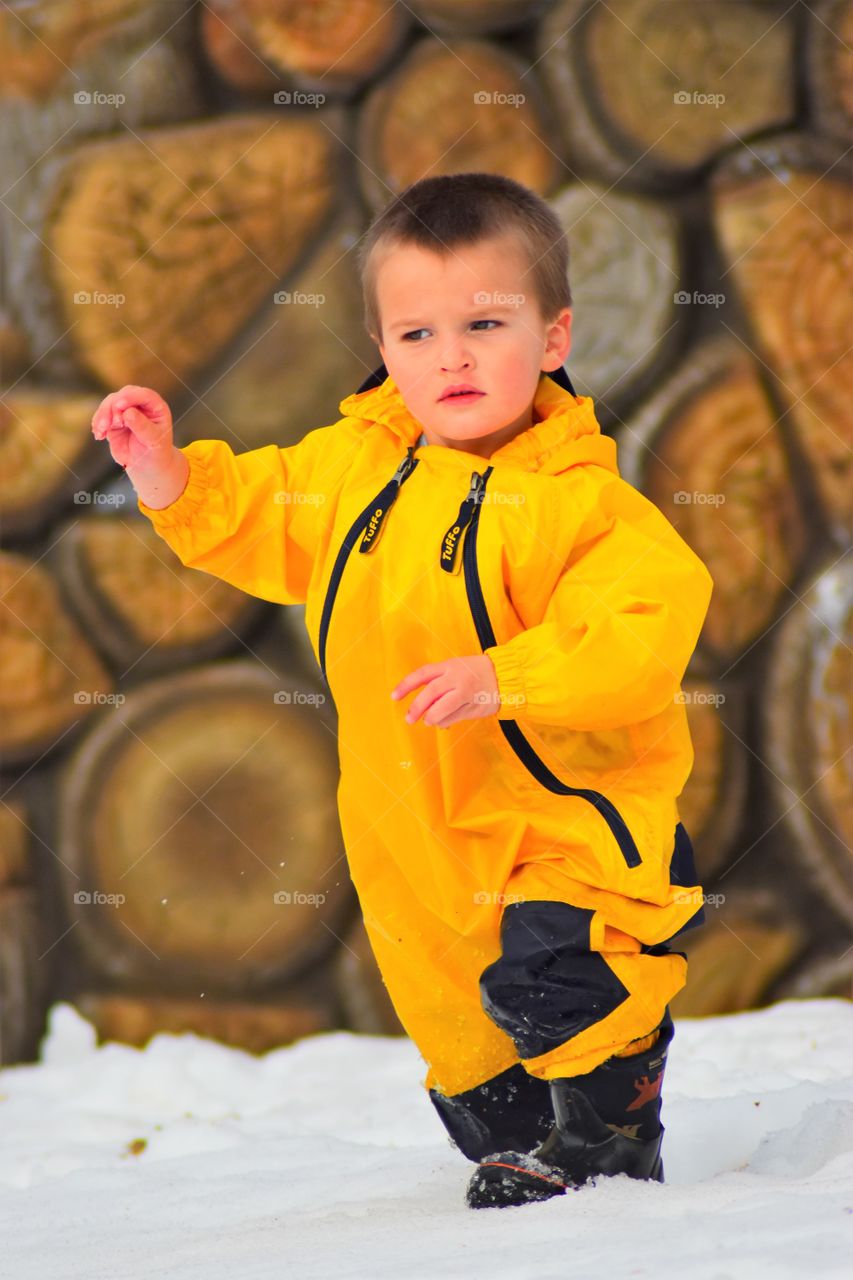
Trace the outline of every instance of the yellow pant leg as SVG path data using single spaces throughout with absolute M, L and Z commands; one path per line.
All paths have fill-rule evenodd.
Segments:
M 484 1010 L 480 981 L 485 970 L 501 958 L 501 921 L 506 905 L 484 906 L 482 930 L 466 935 L 453 931 L 406 891 L 405 881 L 391 887 L 387 879 L 396 875 L 392 866 L 384 868 L 381 894 L 361 893 L 365 924 L 384 982 L 403 1026 L 418 1047 L 429 1068 L 423 1086 L 451 1095 L 471 1089 L 520 1061 L 529 1074 L 547 1079 L 586 1073 L 652 1031 L 662 1019 L 668 1002 L 686 984 L 687 962 L 681 954 L 643 955 L 639 939 L 604 921 L 601 893 L 586 901 L 579 885 L 572 885 L 554 865 L 533 863 L 520 867 L 507 884 L 506 900 L 574 902 L 593 913 L 590 941 L 602 965 L 625 990 L 625 997 L 599 1020 L 544 1053 L 524 1056 L 508 1034 Z M 635 906 L 629 900 L 615 898 L 609 905 L 625 924 Z M 648 921 L 648 904 L 641 904 L 640 917 Z
M 649 954 L 639 939 L 625 928 L 634 920 L 640 932 L 650 927 L 650 904 L 592 890 L 573 881 L 559 861 L 526 863 L 517 868 L 507 884 L 508 912 L 519 912 L 514 951 L 486 974 L 483 996 L 488 1007 L 491 995 L 500 1024 L 511 1033 L 516 1026 L 519 1058 L 527 1072 L 545 1080 L 584 1074 L 632 1046 L 635 1052 L 660 1023 L 672 998 L 687 982 L 687 959 L 677 951 Z M 537 1017 L 546 1038 L 559 1035 L 560 1017 L 565 1013 L 566 1034 L 559 1043 L 540 1052 L 525 1052 L 525 1044 L 536 1043 Z M 526 904 L 556 904 L 555 935 L 526 936 L 536 932 L 538 916 L 548 920 L 548 909 L 526 908 Z M 541 985 L 537 990 L 536 966 L 544 973 Z M 607 915 L 620 921 L 621 928 L 607 921 Z M 578 929 L 577 938 L 571 938 L 572 926 Z M 564 928 L 560 907 L 566 907 Z

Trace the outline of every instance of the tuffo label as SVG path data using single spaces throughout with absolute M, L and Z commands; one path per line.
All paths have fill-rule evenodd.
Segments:
M 461 528 L 459 524 L 455 524 L 445 535 L 443 546 L 442 560 L 446 561 L 452 561 L 454 557 Z

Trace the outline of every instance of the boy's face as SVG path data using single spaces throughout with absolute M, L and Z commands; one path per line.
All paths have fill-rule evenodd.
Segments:
M 486 457 L 532 424 L 532 403 L 541 372 L 554 370 L 562 364 L 570 348 L 571 308 L 564 308 L 550 324 L 544 320 L 529 284 L 531 277 L 523 248 L 511 237 L 500 237 L 440 254 L 407 244 L 386 250 L 377 264 L 376 289 L 383 338 L 374 335 L 389 373 L 399 389 L 407 408 L 422 426 L 428 442 Z M 446 398 L 449 387 L 468 383 L 481 394 L 460 398 Z

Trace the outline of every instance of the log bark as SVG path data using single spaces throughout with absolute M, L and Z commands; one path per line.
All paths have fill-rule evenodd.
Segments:
M 32 362 L 27 337 L 24 331 L 13 318 L 9 307 L 0 305 L 0 369 L 3 375 L 3 381 L 8 384 L 14 383 L 25 376 Z
M 70 67 L 94 73 L 98 91 L 109 92 L 111 81 L 100 78 L 102 72 L 115 74 L 116 56 L 132 48 L 134 61 L 143 53 L 157 52 L 148 41 L 175 45 L 174 30 L 181 15 L 189 12 L 192 0 L 75 0 L 75 4 L 57 4 L 47 0 L 29 0 L 25 5 L 4 6 L 0 14 L 0 60 L 4 68 L 0 98 L 42 102 L 58 90 L 63 82 L 71 84 Z M 160 84 L 160 102 L 166 107 L 172 86 Z M 188 32 L 181 30 L 180 37 L 185 40 Z M 74 87 L 80 89 L 79 76 Z
M 275 628 L 270 631 L 270 643 L 281 651 L 282 646 L 292 662 L 300 665 L 313 680 L 322 679 L 321 669 L 313 650 L 305 622 L 305 604 L 278 606 Z M 266 652 L 262 641 L 261 652 L 264 657 Z
M 71 500 L 78 506 L 92 500 L 91 487 L 103 470 L 103 447 L 95 445 L 91 433 L 91 419 L 101 398 L 69 387 L 59 391 L 19 382 L 0 399 L 0 505 L 2 509 L 4 534 L 9 537 L 29 537 L 45 529 Z
M 694 756 L 693 769 L 678 800 L 679 814 L 694 847 L 698 872 L 702 884 L 723 870 L 729 858 L 743 816 L 747 777 L 745 751 L 740 742 L 746 731 L 738 706 L 740 698 L 731 698 L 731 687 L 712 680 L 687 675 L 682 687 Z
M 676 291 L 683 272 L 684 247 L 678 219 L 669 208 L 639 195 L 615 193 L 596 183 L 575 183 L 557 192 L 549 201 L 567 233 L 570 253 L 570 276 L 576 327 L 566 365 L 578 394 L 594 396 L 602 425 L 619 418 L 618 408 L 631 403 L 651 387 L 672 363 L 681 339 L 687 310 L 676 302 Z
M 224 12 L 205 2 L 199 16 L 199 31 L 202 45 L 208 61 L 218 74 L 233 87 L 246 94 L 259 95 L 263 93 L 271 95 L 279 88 L 281 74 L 279 70 L 246 41 L 250 34 L 245 23 L 241 22 L 242 10 L 237 10 L 226 17 Z
M 0 690 L 0 753 L 7 768 L 36 760 L 67 735 L 75 724 L 103 708 L 115 698 L 113 678 L 63 606 L 55 582 L 37 562 L 15 553 L 0 554 L 0 666 L 5 674 Z
M 45 975 L 42 954 L 46 948 L 40 925 L 41 916 L 36 895 L 32 888 L 18 887 L 0 888 L 0 1066 L 35 1060 L 37 1055 L 38 1045 L 44 1030 L 46 1006 Z
M 834 559 L 812 579 L 781 623 L 771 648 L 762 707 L 762 755 L 768 762 L 772 788 L 789 837 L 792 858 L 805 869 L 833 911 L 849 924 L 853 923 L 853 778 L 850 761 L 851 724 L 853 713 L 853 561 Z
M 271 444 L 286 446 L 299 442 L 309 430 L 336 422 L 341 416 L 340 401 L 353 392 L 382 359 L 366 332 L 360 284 L 352 251 L 364 225 L 349 211 L 328 232 L 307 259 L 257 313 L 244 332 L 223 353 L 224 370 L 216 369 L 208 383 L 200 380 L 191 404 L 176 403 L 176 429 L 184 443 L 197 438 L 223 438 L 238 452 Z
M 48 950 L 43 929 L 44 912 L 38 909 L 38 898 L 33 882 L 33 870 L 26 807 L 15 799 L 0 804 L 0 1065 L 9 1065 L 34 1060 L 45 1025 L 49 975 L 44 953 Z
M 806 547 L 806 533 L 785 450 L 775 424 L 775 414 L 748 351 L 722 337 L 697 348 L 689 364 L 682 366 L 627 424 L 618 437 L 620 465 L 624 477 L 643 491 L 662 511 L 709 568 L 715 585 L 701 639 L 702 646 L 724 662 L 735 658 L 761 637 L 782 607 L 790 602 L 792 585 Z
M 333 133 L 312 116 L 275 120 L 264 114 L 231 115 L 198 124 L 153 130 L 83 146 L 68 160 L 45 166 L 43 177 L 47 206 L 33 221 L 41 225 L 57 312 L 55 322 L 34 335 L 34 347 L 70 344 L 79 367 L 110 389 L 127 383 L 152 386 L 166 396 L 212 360 L 265 300 L 272 298 L 280 281 L 323 230 L 333 202 Z
M 230 1045 L 255 1054 L 262 1054 L 291 1043 L 305 1036 L 336 1029 L 329 1009 L 285 1002 L 256 1002 L 215 999 L 200 996 L 196 999 L 164 996 L 140 996 L 83 992 L 73 1000 L 81 1014 L 96 1027 L 99 1042 L 116 1041 L 143 1048 L 156 1034 L 178 1035 L 188 1033 Z
M 618 182 L 630 171 L 631 183 L 660 189 L 683 184 L 715 156 L 738 140 L 790 122 L 795 112 L 793 66 L 797 30 L 795 18 L 783 5 L 710 0 L 702 4 L 682 6 L 656 0 L 627 0 L 616 8 L 589 0 L 563 0 L 542 21 L 536 48 L 543 79 L 554 102 L 569 160 L 576 171 Z
M 352 907 L 353 891 L 344 873 L 344 856 L 335 802 L 338 771 L 333 715 L 320 689 L 241 660 L 218 663 L 149 682 L 131 692 L 117 713 L 103 717 L 66 763 L 60 789 L 58 842 L 62 891 L 77 943 L 91 967 L 94 980 L 115 980 L 129 993 L 197 994 L 200 986 L 210 996 L 257 995 L 305 971 L 328 953 Z
M 336 961 L 335 976 L 339 1002 L 343 1011 L 346 1026 L 356 1032 L 378 1035 L 406 1035 L 405 1030 L 399 1020 L 375 960 L 363 922 L 360 916 L 344 939 Z
M 853 204 L 853 156 L 829 142 L 790 133 L 756 145 L 718 167 L 711 188 L 715 222 L 724 257 L 750 319 L 759 353 L 775 376 L 776 392 L 810 467 L 831 533 L 846 542 L 853 528 L 853 417 L 849 409 L 853 386 L 853 362 L 849 357 L 850 334 L 853 330 L 853 256 L 849 251 Z
M 132 670 L 136 678 L 217 656 L 231 649 L 270 607 L 224 582 L 185 567 L 147 521 L 137 517 L 117 518 L 88 515 L 63 528 L 50 558 L 72 609 L 124 679 Z
M 283 74 L 291 84 L 328 94 L 351 93 L 380 74 L 397 53 L 410 28 L 408 8 L 381 0 L 315 0 L 306 5 L 300 0 L 210 0 L 202 19 L 202 32 L 211 60 L 224 77 L 240 88 L 267 88 L 264 73 Z
M 721 906 L 706 905 L 707 924 L 700 929 L 676 940 L 675 948 L 688 956 L 688 982 L 670 1003 L 673 1017 L 704 1017 L 754 1008 L 762 1003 L 772 986 L 804 950 L 807 933 L 793 913 L 784 912 L 777 897 L 767 892 L 742 889 L 734 894 L 726 888 Z
M 473 170 L 500 173 L 524 183 L 543 195 L 551 191 L 560 175 L 560 163 L 544 99 L 525 61 L 486 41 L 468 40 L 442 41 L 423 38 L 367 98 L 358 123 L 359 176 L 366 199 L 375 210 L 384 206 L 394 195 L 423 176 Z
M 410 0 L 410 9 L 430 31 L 447 35 L 478 35 L 503 32 L 536 21 L 547 9 L 552 0 Z
M 31 854 L 25 806 L 17 799 L 4 800 L 0 808 L 0 889 L 10 886 L 23 886 L 29 884 L 32 878 Z
M 58 4 L 53 0 L 27 0 L 26 4 L 0 7 L 0 171 L 3 175 L 3 204 L 0 208 L 0 298 L 7 300 L 13 322 L 22 328 L 32 349 L 23 371 L 40 359 L 39 377 L 71 384 L 78 373 L 70 341 L 56 342 L 64 334 L 55 316 L 55 302 L 48 280 L 48 261 L 51 251 L 46 242 L 44 222 L 51 202 L 51 183 L 44 175 L 79 147 L 83 139 L 119 131 L 129 138 L 145 126 L 177 122 L 204 113 L 204 98 L 193 48 L 192 0 L 81 0 Z M 116 175 L 114 187 L 124 187 L 125 174 Z M 4 364 L 4 379 L 11 381 L 9 367 Z
M 817 0 L 807 7 L 806 60 L 810 114 L 814 129 L 846 143 L 853 141 L 853 2 L 849 0 Z
M 782 981 L 773 993 L 773 1000 L 832 998 L 853 999 L 853 951 L 848 947 L 845 954 L 825 956 L 811 961 L 795 974 Z

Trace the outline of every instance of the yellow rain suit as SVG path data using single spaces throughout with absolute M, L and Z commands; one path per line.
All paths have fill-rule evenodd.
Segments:
M 305 603 L 305 626 L 338 711 L 339 813 L 348 859 L 374 954 L 399 1017 L 429 1066 L 424 1086 L 450 1095 L 471 1089 L 517 1063 L 542 1080 L 585 1073 L 660 1024 L 668 1002 L 686 982 L 687 957 L 660 944 L 704 920 L 690 845 L 676 806 L 694 760 L 680 684 L 706 614 L 713 582 L 704 565 L 653 504 L 618 476 L 615 441 L 601 434 L 591 398 L 574 395 L 544 373 L 535 392 L 533 425 L 485 459 L 460 449 L 418 443 L 421 432 L 391 377 L 340 402 L 341 421 L 312 431 L 291 447 L 268 446 L 236 455 L 223 440 L 198 440 L 182 448 L 191 468 L 185 491 L 165 510 L 137 504 L 182 561 L 270 602 Z M 582 1030 L 548 1051 L 526 1056 L 483 1008 L 480 975 L 501 956 L 501 914 L 516 901 L 572 904 L 586 923 L 585 945 L 619 997 L 607 1003 L 593 999 Z M 445 729 L 404 721 L 409 699 L 391 700 L 393 686 L 419 665 L 485 652 L 493 661 L 502 698 L 499 715 L 459 721 Z

